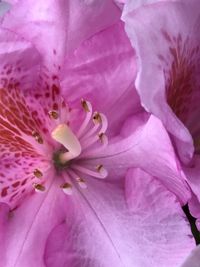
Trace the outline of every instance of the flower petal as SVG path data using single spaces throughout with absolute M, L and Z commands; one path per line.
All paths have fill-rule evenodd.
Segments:
M 191 237 L 189 225 L 185 221 L 182 210 L 173 194 L 168 191 L 158 182 L 143 172 L 138 170 L 129 172 L 127 177 L 129 190 L 128 201 L 129 207 L 127 207 L 124 197 L 124 193 L 123 184 L 112 183 L 92 180 L 88 185 L 88 189 L 79 192 L 75 191 L 73 196 L 74 200 L 74 212 L 61 224 L 54 228 L 48 238 L 44 257 L 46 266 L 51 267 L 70 266 L 74 267 L 77 266 L 98 267 L 96 266 L 108 267 L 113 266 L 120 267 L 124 266 L 129 267 L 137 266 L 160 267 L 177 266 L 182 263 L 194 246 L 194 242 Z
M 199 267 L 200 257 L 200 245 L 194 249 L 184 263 L 179 267 Z
M 126 25 L 126 29 L 133 46 L 135 47 L 139 56 L 138 63 L 140 68 L 136 82 L 136 86 L 141 98 L 143 104 L 146 109 L 159 117 L 175 139 L 181 159 L 184 163 L 188 163 L 193 155 L 193 147 L 191 135 L 183 123 L 190 129 L 189 121 L 190 115 L 195 110 L 194 105 L 198 106 L 197 101 L 199 104 L 198 82 L 197 77 L 199 77 L 199 22 L 199 1 L 191 0 L 193 1 L 166 1 L 144 6 L 136 10 L 132 5 L 133 1 L 129 1 L 123 16 Z
M 179 163 L 176 158 L 174 150 L 169 137 L 164 127 L 158 118 L 151 115 L 149 119 L 146 114 L 138 114 L 126 121 L 120 136 L 116 137 L 108 146 L 102 154 L 98 155 L 98 161 L 107 169 L 111 176 L 119 175 L 123 175 L 126 170 L 131 167 L 139 167 L 151 175 L 156 177 L 171 191 L 178 197 L 182 204 L 186 204 L 190 196 L 190 189 L 186 183 L 185 178 L 181 170 Z
M 111 0 L 107 1 L 97 1 L 63 0 L 44 0 L 40 1 L 28 0 L 23 0 L 17 2 L 13 7 L 11 11 L 5 19 L 3 25 L 19 33 L 24 37 L 33 42 L 44 58 L 44 64 L 54 72 L 62 65 L 66 51 L 69 51 L 75 48 L 81 41 L 87 38 L 94 33 L 108 26 L 118 20 L 120 15 L 120 12 Z M 106 19 L 102 20 L 102 15 Z
M 124 27 L 122 23 L 117 23 L 111 27 L 95 35 L 86 41 L 76 50 L 74 54 L 67 58 L 65 69 L 63 73 L 63 79 L 61 83 L 64 93 L 69 102 L 79 101 L 83 98 L 90 100 L 95 109 L 105 114 L 109 123 L 109 131 L 114 130 L 119 130 L 126 117 L 141 109 L 138 96 L 134 87 L 134 83 L 136 72 L 136 65 L 135 54 L 124 31 Z M 120 112 L 119 111 L 119 107 L 123 107 Z
M 2 1 L 0 3 L 0 17 L 6 14 L 6 13 L 10 8 L 11 7 L 10 4 L 7 3 L 7 0 L 6 2 Z
M 188 167 L 183 167 L 183 170 L 186 176 L 187 180 L 187 181 L 193 192 L 196 196 L 197 197 L 199 202 L 200 202 L 200 156 L 198 155 L 197 154 L 194 158 L 193 162 L 193 166 L 186 168 Z M 200 217 L 200 212 L 199 215 Z
M 12 30 L 16 32 L 22 36 L 26 39 L 31 41 L 36 47 L 43 57 L 44 65 L 55 72 L 62 62 L 65 54 L 66 25 L 67 21 L 67 16 L 63 16 L 67 6 L 67 2 L 61 0 L 57 1 L 53 0 L 44 1 L 22 0 L 13 5 L 9 13 L 5 17 L 3 22 L 3 26 Z M 59 46 L 56 44 L 59 43 Z
M 28 266 L 33 267 L 37 266 L 44 267 L 46 266 L 43 260 L 44 251 L 47 237 L 54 227 L 65 220 L 67 212 L 71 206 L 69 204 L 70 200 L 62 192 L 58 185 L 63 182 L 56 178 L 52 184 L 52 178 L 50 175 L 47 192 L 42 194 L 36 193 L 29 198 L 16 210 L 8 214 L 7 221 L 3 228 L 2 226 L 0 230 L 5 232 L 4 241 L 5 247 L 3 255 L 5 258 L 5 262 L 4 267 L 16 266 L 17 267 L 24 267 Z M 1 245 L 3 241 L 1 238 L 0 243 Z

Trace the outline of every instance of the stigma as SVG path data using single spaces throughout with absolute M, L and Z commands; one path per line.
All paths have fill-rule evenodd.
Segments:
M 76 136 L 69 127 L 65 124 L 60 124 L 52 131 L 51 135 L 53 139 L 61 144 L 66 148 L 67 152 L 63 153 L 60 154 L 60 160 L 63 164 L 77 157 L 81 154 L 81 146 L 79 141 Z

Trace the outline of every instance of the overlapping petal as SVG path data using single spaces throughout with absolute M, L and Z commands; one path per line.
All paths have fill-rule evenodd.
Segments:
M 119 19 L 120 12 L 111 0 L 107 1 L 83 1 L 47 0 L 38 1 L 28 0 L 23 0 L 16 3 L 4 20 L 3 26 L 9 28 L 23 36 L 25 38 L 33 42 L 44 58 L 44 64 L 54 72 L 60 67 L 61 67 L 67 51 L 69 52 L 78 46 L 81 41 L 87 38 L 96 32 L 101 30 L 105 27 L 112 25 L 115 21 Z M 104 16 L 105 20 L 101 20 L 102 16 Z
M 186 204 L 190 196 L 190 190 L 185 180 L 185 177 L 182 172 L 169 137 L 165 129 L 160 120 L 153 116 L 148 117 L 145 113 L 141 114 L 138 114 L 128 120 L 125 124 L 120 135 L 111 141 L 108 146 L 102 154 L 98 156 L 98 161 L 101 161 L 108 170 L 111 177 L 123 176 L 126 170 L 131 167 L 139 167 L 160 180 L 162 184 L 163 184 L 178 197 L 182 204 Z
M 141 170 L 129 170 L 127 176 L 128 190 L 127 195 L 128 207 L 125 200 L 123 183 L 117 183 L 97 181 L 91 181 L 90 185 L 86 191 L 74 190 L 73 198 L 59 193 L 59 181 L 55 180 L 49 188 L 47 195 L 43 194 L 32 197 L 19 208 L 14 214 L 10 214 L 2 228 L 5 235 L 4 239 L 6 248 L 3 260 L 4 267 L 17 266 L 36 266 L 58 267 L 68 265 L 72 267 L 79 266 L 98 266 L 107 267 L 111 266 L 128 267 L 136 266 L 163 267 L 171 266 L 177 267 L 182 263 L 194 246 L 189 227 L 185 221 L 183 213 L 174 195 L 168 191 L 157 181 Z M 1 210 L 0 214 L 5 216 L 5 212 Z
M 133 44 L 136 48 L 139 57 L 138 62 L 140 68 L 136 82 L 136 86 L 144 106 L 147 110 L 152 112 L 161 119 L 167 128 L 175 138 L 180 157 L 184 163 L 189 163 L 193 154 L 193 147 L 191 135 L 182 122 L 184 122 L 189 128 L 188 121 L 189 114 L 193 112 L 198 98 L 198 94 L 197 90 L 198 86 L 199 58 L 198 54 L 199 38 L 198 28 L 199 22 L 199 1 L 166 1 L 144 6 L 135 10 L 134 4 L 131 6 L 132 1 L 128 1 L 123 18 L 125 22 L 127 32 Z M 192 100 L 193 105 L 190 104 Z
M 194 249 L 184 263 L 179 267 L 199 267 L 200 257 L 200 246 L 198 246 L 198 247 Z
M 111 182 L 92 181 L 89 186 L 87 191 L 79 192 L 74 196 L 76 213 L 66 218 L 66 221 L 54 228 L 48 239 L 45 254 L 45 262 L 48 267 L 54 267 L 67 265 L 72 266 L 95 267 L 100 266 L 104 267 L 113 266 L 121 267 L 144 266 L 160 267 L 169 266 L 177 266 L 182 263 L 193 246 L 193 242 L 190 236 L 189 226 L 184 222 L 182 211 L 173 194 L 169 192 L 159 183 L 143 172 L 138 170 L 129 172 L 127 177 L 129 185 L 129 193 L 128 197 L 129 205 L 128 209 L 125 202 L 123 184 L 109 183 Z
M 84 98 L 90 100 L 94 108 L 104 113 L 108 118 L 110 135 L 119 132 L 121 125 L 128 116 L 142 110 L 136 90 L 135 92 L 134 82 L 136 74 L 136 64 L 135 53 L 131 46 L 129 41 L 124 31 L 124 25 L 121 23 L 117 23 L 111 27 L 95 35 L 86 41 L 78 48 L 74 54 L 66 58 L 66 63 L 65 68 L 62 74 L 62 81 L 61 83 L 65 97 L 71 102 L 79 102 L 81 98 Z

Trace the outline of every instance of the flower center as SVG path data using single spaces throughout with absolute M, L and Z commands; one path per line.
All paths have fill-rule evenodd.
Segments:
M 64 193 L 71 195 L 73 191 L 72 187 L 78 184 L 78 186 L 85 189 L 87 186 L 85 180 L 92 177 L 103 179 L 107 177 L 107 172 L 101 163 L 95 165 L 92 161 L 92 159 L 96 159 L 99 152 L 107 146 L 108 140 L 105 134 L 107 127 L 107 120 L 104 114 L 96 112 L 92 113 L 92 106 L 90 102 L 83 100 L 81 101 L 82 107 L 82 111 L 85 115 L 82 123 L 78 123 L 79 127 L 73 127 L 73 119 L 67 122 L 58 123 L 56 127 L 52 130 L 51 135 L 52 139 L 58 144 L 60 144 L 60 148 L 53 154 L 53 163 L 55 167 L 57 175 L 63 175 L 64 183 L 60 185 Z M 45 192 L 45 186 L 41 182 L 34 185 L 36 192 Z M 50 119 L 59 120 L 59 115 L 52 112 L 48 113 L 52 115 Z M 79 114 L 78 118 L 82 116 Z

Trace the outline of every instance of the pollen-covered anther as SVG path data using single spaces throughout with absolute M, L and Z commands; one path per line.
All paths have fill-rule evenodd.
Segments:
M 82 189 L 86 189 L 87 187 L 87 185 L 86 182 L 84 181 L 85 180 L 79 177 L 77 177 L 76 180 L 78 184 Z
M 36 178 L 42 178 L 43 174 L 39 169 L 35 169 L 33 173 Z
M 95 112 L 93 116 L 93 120 L 94 124 L 101 124 L 102 123 L 102 119 L 100 114 L 97 112 Z
M 48 112 L 50 118 L 55 120 L 58 119 L 59 115 L 57 111 L 53 110 Z
M 36 192 L 40 192 L 41 193 L 45 191 L 45 187 L 43 185 L 39 184 L 33 184 L 33 188 L 34 187 Z
M 85 101 L 87 100 L 81 99 L 81 104 L 85 112 L 90 112 L 89 102 Z
M 97 172 L 99 172 L 101 174 L 102 178 L 106 178 L 108 174 L 107 170 L 104 168 L 102 164 L 98 165 L 96 167 Z
M 60 187 L 63 191 L 64 193 L 68 195 L 72 195 L 73 191 L 72 186 L 70 183 L 65 183 L 60 186 Z
M 34 132 L 33 130 L 32 135 L 39 144 L 43 144 L 43 140 L 39 133 L 35 131 Z

